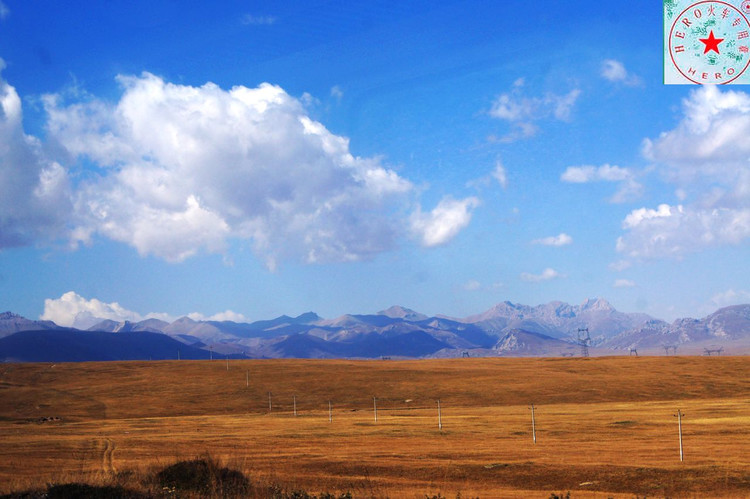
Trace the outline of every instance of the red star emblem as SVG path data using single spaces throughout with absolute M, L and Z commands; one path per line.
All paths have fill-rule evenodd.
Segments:
M 712 29 L 709 34 L 708 38 L 702 39 L 698 39 L 705 44 L 705 48 L 704 53 L 705 54 L 712 50 L 719 54 L 720 54 L 718 46 L 724 39 L 719 38 L 715 38 Z

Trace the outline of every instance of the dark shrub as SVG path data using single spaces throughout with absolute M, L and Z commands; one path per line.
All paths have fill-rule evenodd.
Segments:
M 157 479 L 161 487 L 184 491 L 193 491 L 203 495 L 218 495 L 222 497 L 229 497 L 246 495 L 250 487 L 249 481 L 242 472 L 223 467 L 210 458 L 202 458 L 198 460 L 182 461 L 168 467 L 158 473 Z

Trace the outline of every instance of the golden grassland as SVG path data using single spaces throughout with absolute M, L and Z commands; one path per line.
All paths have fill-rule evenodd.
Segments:
M 545 359 L 464 359 L 408 361 L 236 360 L 0 365 L 0 494 L 67 481 L 107 482 L 145 476 L 151 470 L 205 454 L 247 474 L 253 483 L 276 484 L 288 490 L 350 492 L 356 497 L 488 497 L 549 497 L 551 493 L 571 491 L 571 497 L 750 497 L 750 357 L 605 357 Z M 685 462 L 680 462 L 676 410 L 686 413 L 683 422 Z M 530 406 L 535 405 L 537 444 L 533 443 Z M 438 428 L 437 399 L 441 401 L 443 429 Z M 377 396 L 377 423 L 372 399 Z M 298 416 L 292 415 L 295 396 Z

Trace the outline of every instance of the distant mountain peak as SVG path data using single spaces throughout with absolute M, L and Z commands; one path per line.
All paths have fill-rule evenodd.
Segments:
M 377 315 L 382 315 L 386 316 L 390 318 L 399 319 L 403 319 L 409 321 L 419 321 L 424 320 L 429 318 L 425 315 L 405 307 L 394 305 L 385 310 L 378 312 Z
M 186 316 L 184 316 L 180 318 L 171 323 L 173 324 L 197 324 L 198 322 Z
M 597 297 L 598 298 L 589 298 L 584 301 L 581 305 L 581 310 L 596 310 L 615 311 L 614 307 L 605 299 Z
M 0 337 L 6 336 L 13 333 L 26 330 L 43 329 L 57 329 L 58 327 L 54 322 L 48 321 L 36 321 L 28 319 L 18 314 L 8 311 L 6 312 L 0 313 Z
M 321 320 L 321 317 L 316 313 L 311 311 L 299 315 L 293 320 L 297 323 L 313 323 Z

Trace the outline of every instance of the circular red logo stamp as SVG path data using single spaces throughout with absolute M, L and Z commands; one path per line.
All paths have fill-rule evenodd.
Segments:
M 750 23 L 742 11 L 728 2 L 707 0 L 691 4 L 676 17 L 669 34 L 669 51 L 672 62 L 681 75 L 691 82 L 699 84 L 726 84 L 736 79 L 744 73 L 750 63 Z M 750 9 L 750 0 L 745 0 L 741 6 L 741 10 Z

